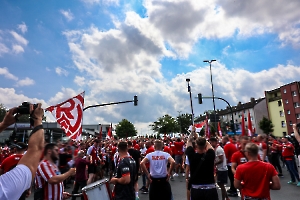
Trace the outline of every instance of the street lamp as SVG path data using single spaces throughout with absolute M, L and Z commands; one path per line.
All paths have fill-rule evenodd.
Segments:
M 202 62 L 206 62 L 210 64 L 210 76 L 211 80 L 212 90 L 213 104 L 215 119 L 215 123 L 216 121 L 216 117 L 215 102 L 214 92 L 213 83 L 212 76 L 211 63 L 217 61 L 215 60 L 205 60 Z
M 192 102 L 191 89 L 189 82 L 190 82 L 190 78 L 186 78 L 186 82 L 188 83 L 188 91 L 190 96 L 190 100 L 192 115 L 192 125 L 194 125 L 194 117 L 193 106 Z

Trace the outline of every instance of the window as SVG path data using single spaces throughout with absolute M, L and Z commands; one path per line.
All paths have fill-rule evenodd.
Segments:
M 297 102 L 295 102 L 294 105 L 295 108 L 299 107 L 299 103 Z
M 284 88 L 283 93 L 286 93 L 286 89 L 285 90 Z
M 292 121 L 289 121 L 289 125 L 292 126 L 293 125 Z
M 251 121 L 253 121 L 253 116 L 251 116 Z
M 296 91 L 292 91 L 292 96 L 297 96 Z
M 245 122 L 247 122 L 247 117 L 244 118 Z
M 291 115 L 290 114 L 290 110 L 287 110 L 287 114 Z
M 288 99 L 287 100 L 286 98 L 285 103 L 288 104 Z
M 278 106 L 282 106 L 282 102 L 280 101 L 278 101 Z
M 284 116 L 283 111 L 279 111 L 280 115 L 280 117 L 283 117 Z
M 287 135 L 286 132 L 283 132 L 283 136 L 286 136 Z
M 286 125 L 285 121 L 281 121 L 281 125 L 282 127 L 286 127 Z
M 300 113 L 296 114 L 296 118 L 299 119 L 300 119 L 300 114 L 298 114 Z
M 275 92 L 274 97 L 277 97 L 277 93 L 276 94 Z

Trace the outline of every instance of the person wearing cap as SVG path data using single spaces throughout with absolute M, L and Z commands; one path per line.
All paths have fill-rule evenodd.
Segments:
M 19 199 L 24 191 L 30 188 L 31 184 L 36 172 L 44 146 L 44 132 L 42 124 L 42 120 L 44 111 L 41 107 L 40 102 L 34 110 L 32 104 L 29 108 L 29 113 L 31 113 L 31 119 L 33 119 L 33 129 L 29 138 L 27 152 L 22 157 L 15 168 L 4 174 L 0 176 L 0 199 L 3 200 Z M 19 116 L 17 107 L 8 110 L 3 120 L 0 124 L 0 132 L 1 132 L 11 125 L 17 121 L 17 117 Z

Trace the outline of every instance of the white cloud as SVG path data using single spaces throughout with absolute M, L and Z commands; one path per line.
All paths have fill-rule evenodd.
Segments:
M 10 31 L 11 34 L 17 42 L 21 44 L 26 46 L 28 43 L 28 42 L 25 38 L 14 31 Z
M 86 80 L 85 79 L 84 77 L 80 76 L 76 76 L 74 80 L 74 81 L 77 85 L 82 86 L 84 85 Z
M 23 47 L 19 45 L 13 45 L 12 50 L 14 53 L 18 54 L 19 53 L 23 53 L 24 51 Z
M 33 103 L 42 103 L 42 107 L 45 108 L 47 105 L 45 101 L 41 99 L 33 98 L 27 96 L 23 94 L 16 93 L 16 90 L 12 88 L 0 88 L 0 102 L 6 106 L 8 108 L 16 107 L 20 105 L 21 105 L 22 102 L 27 101 Z
M 55 71 L 58 75 L 61 75 L 68 76 L 68 71 L 62 68 L 58 67 L 57 68 L 56 66 Z
M 91 5 L 95 4 L 110 5 L 119 5 L 119 0 L 80 0 L 86 4 Z
M 60 12 L 67 20 L 68 21 L 72 21 L 74 18 L 74 16 L 70 10 L 60 10 Z
M 19 86 L 28 86 L 36 84 L 35 83 L 35 81 L 34 80 L 27 77 L 26 78 L 18 81 L 16 85 Z
M 0 57 L 4 54 L 9 52 L 9 48 L 7 48 L 5 44 L 1 43 L 0 44 Z
M 23 21 L 21 25 L 20 23 L 18 26 L 18 28 L 23 34 L 27 32 L 27 27 L 25 23 Z
M 17 81 L 18 79 L 19 78 L 14 75 L 10 73 L 8 69 L 4 67 L 5 68 L 0 68 L 0 75 L 4 75 L 6 78 L 11 79 Z

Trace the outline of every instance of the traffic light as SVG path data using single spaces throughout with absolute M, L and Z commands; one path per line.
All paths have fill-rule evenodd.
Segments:
M 198 103 L 201 104 L 202 104 L 202 94 L 200 93 L 198 93 Z
M 138 98 L 136 94 L 134 97 L 134 106 L 137 106 L 138 104 Z

